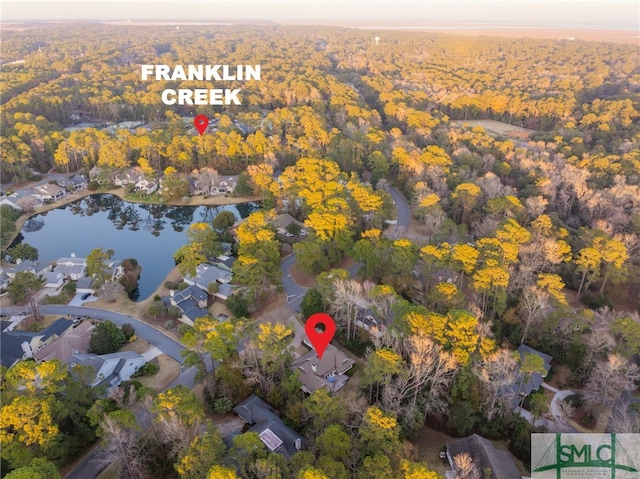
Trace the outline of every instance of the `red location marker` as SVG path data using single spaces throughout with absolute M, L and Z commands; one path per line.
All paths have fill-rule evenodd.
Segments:
M 334 335 L 336 328 L 334 320 L 328 315 L 324 313 L 316 313 L 309 317 L 305 324 L 305 331 L 315 350 L 320 360 L 323 354 Z M 317 328 L 317 325 L 324 325 L 324 331 Z
M 197 115 L 194 119 L 194 124 L 200 135 L 201 137 L 208 126 L 209 122 L 209 121 L 208 117 L 206 115 L 200 114 L 201 115 Z

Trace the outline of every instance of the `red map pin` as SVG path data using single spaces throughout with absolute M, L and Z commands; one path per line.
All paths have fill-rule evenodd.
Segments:
M 201 115 L 197 115 L 194 119 L 194 124 L 200 135 L 201 137 L 208 126 L 209 122 L 209 121 L 208 117 L 206 115 L 200 114 Z
M 334 320 L 328 315 L 324 313 L 316 313 L 309 317 L 305 324 L 305 331 L 315 350 L 320 360 L 324 352 L 335 334 L 336 328 Z M 320 325 L 324 325 L 324 332 L 316 327 Z

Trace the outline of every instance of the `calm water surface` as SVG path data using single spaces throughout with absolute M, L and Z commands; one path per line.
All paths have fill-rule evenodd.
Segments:
M 114 259 L 134 258 L 143 266 L 137 293 L 133 294 L 133 300 L 145 299 L 161 284 L 174 266 L 173 253 L 187 241 L 186 232 L 191 224 L 197 222 L 210 222 L 221 211 L 230 211 L 240 218 L 244 218 L 260 206 L 256 203 L 219 206 L 172 206 L 130 203 L 110 194 L 97 194 L 32 217 L 26 222 L 14 244 L 25 242 L 37 248 L 39 253 L 39 261 L 50 262 L 74 253 L 79 257 L 86 257 L 93 248 L 114 249 Z

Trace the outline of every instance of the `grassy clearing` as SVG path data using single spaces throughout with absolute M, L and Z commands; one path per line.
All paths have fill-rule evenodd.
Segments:
M 160 371 L 152 376 L 139 378 L 136 379 L 144 386 L 152 388 L 157 391 L 161 391 L 165 389 L 179 376 L 181 369 L 179 363 L 164 354 L 162 354 L 156 358 L 159 361 Z

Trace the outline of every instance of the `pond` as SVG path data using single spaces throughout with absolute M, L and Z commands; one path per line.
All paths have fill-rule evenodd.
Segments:
M 113 249 L 115 259 L 135 258 L 143 268 L 138 288 L 132 295 L 133 300 L 143 300 L 155 291 L 175 265 L 173 257 L 174 252 L 187 241 L 186 234 L 189 226 L 196 222 L 210 222 L 221 211 L 231 211 L 239 218 L 244 218 L 259 208 L 259 203 L 242 203 L 234 205 L 214 206 L 176 206 L 130 203 L 112 194 L 95 194 L 66 205 L 32 217 L 27 221 L 13 244 L 24 242 L 37 248 L 40 262 L 51 262 L 74 253 L 78 257 L 86 257 L 94 248 Z

